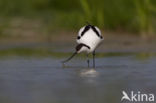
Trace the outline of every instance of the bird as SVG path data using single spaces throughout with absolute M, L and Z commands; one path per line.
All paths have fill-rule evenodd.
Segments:
M 90 61 L 88 57 L 88 56 L 91 52 L 93 56 L 93 68 L 95 68 L 95 51 L 96 49 L 101 43 L 104 39 L 99 28 L 96 26 L 89 24 L 86 25 L 80 28 L 79 32 L 78 33 L 77 40 L 76 38 L 77 44 L 75 48 L 75 52 L 67 59 L 61 62 L 64 63 L 65 63 L 72 59 L 75 55 L 80 53 L 84 52 L 86 53 L 88 68 L 89 66 Z

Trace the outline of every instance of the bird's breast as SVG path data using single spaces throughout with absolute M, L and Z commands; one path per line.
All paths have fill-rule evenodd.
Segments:
M 81 43 L 86 45 L 90 47 L 90 49 L 84 50 L 88 52 L 93 52 L 103 39 L 101 35 L 101 34 L 100 30 L 96 27 L 92 26 L 88 25 L 90 26 L 83 27 L 78 34 L 77 41 L 78 44 L 82 44 Z

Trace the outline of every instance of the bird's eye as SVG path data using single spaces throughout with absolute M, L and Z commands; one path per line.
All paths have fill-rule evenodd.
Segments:
M 78 36 L 77 39 L 80 39 L 80 36 Z

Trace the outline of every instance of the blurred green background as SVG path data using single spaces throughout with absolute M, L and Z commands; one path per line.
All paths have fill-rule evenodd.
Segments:
M 156 70 L 156 47 L 155 49 L 156 41 L 155 29 L 156 25 L 156 0 L 0 0 L 0 85 L 0 103 L 76 103 L 117 103 L 121 103 L 122 91 L 124 90 L 129 91 L 133 90 L 137 92 L 138 90 L 144 93 L 156 93 L 156 78 L 155 74 Z M 91 69 L 87 68 L 86 59 L 86 54 L 80 54 L 64 66 L 60 61 L 64 60 L 74 52 L 76 44 L 75 40 L 79 29 L 86 24 L 86 22 L 96 25 L 102 30 L 102 35 L 104 36 L 104 40 L 100 46 L 96 50 L 96 72 L 92 72 L 92 54 L 88 55 L 91 62 Z M 89 70 L 88 73 L 83 70 Z
M 6 0 L 0 0 L 0 37 L 6 37 L 15 36 L 17 37 L 23 35 L 28 35 L 30 36 L 35 34 L 40 35 L 55 35 L 55 32 L 62 30 L 63 31 L 69 31 L 78 30 L 81 26 L 86 25 L 86 21 L 92 24 L 98 26 L 105 31 L 111 31 L 115 32 L 122 31 L 127 32 L 131 34 L 134 34 L 148 37 L 155 34 L 156 18 L 156 0 L 73 0 L 18 0 L 12 0 L 14 1 Z

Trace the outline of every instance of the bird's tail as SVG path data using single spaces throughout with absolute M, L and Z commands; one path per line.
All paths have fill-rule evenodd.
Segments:
M 61 62 L 64 63 L 65 63 L 72 59 L 77 53 L 78 52 L 74 52 L 69 58 Z

